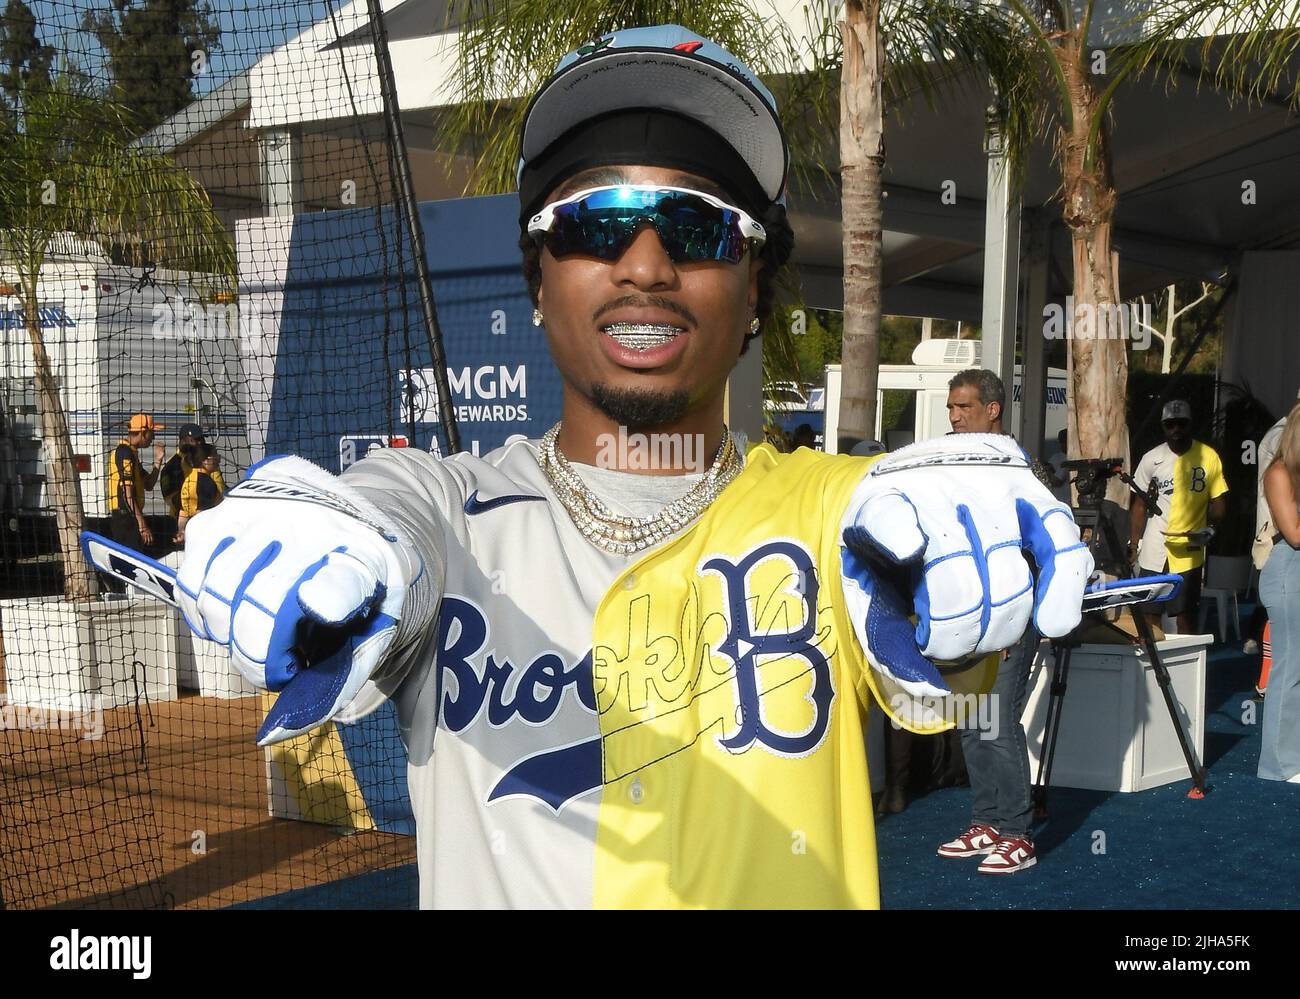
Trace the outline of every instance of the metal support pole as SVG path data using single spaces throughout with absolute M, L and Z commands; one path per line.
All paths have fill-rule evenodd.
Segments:
M 982 324 L 982 364 L 1000 375 L 1009 397 L 1013 390 L 1019 269 L 1020 205 L 1012 191 L 1011 176 L 1001 132 L 997 126 L 995 112 L 991 110 L 986 127 L 987 183 L 985 222 Z
M 1018 426 L 1009 428 L 1025 448 L 1042 459 L 1047 456 L 1040 453 L 1046 433 L 1045 424 L 1046 394 L 1048 375 L 1044 329 L 1044 310 L 1047 305 L 1050 249 L 1048 229 L 1040 217 L 1031 220 L 1026 281 L 1026 304 L 1023 318 L 1024 330 L 1019 418 Z
M 262 200 L 267 214 L 273 216 L 290 216 L 302 209 L 304 203 L 300 137 L 295 129 L 264 130 L 259 137 L 259 162 L 261 173 Z
M 367 0 L 372 37 L 384 109 L 384 119 L 398 180 L 400 209 L 409 228 L 421 307 L 427 331 L 436 389 L 439 403 L 438 410 L 447 455 L 462 450 L 454 415 L 442 335 L 435 308 L 422 227 L 419 217 L 408 153 L 402 126 L 382 9 L 379 0 Z

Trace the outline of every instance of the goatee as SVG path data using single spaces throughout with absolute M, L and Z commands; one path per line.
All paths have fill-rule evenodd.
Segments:
M 678 421 L 685 415 L 689 406 L 689 394 L 683 389 L 670 391 L 618 388 L 597 384 L 591 388 L 591 400 L 601 412 L 616 423 L 633 431 L 649 429 Z

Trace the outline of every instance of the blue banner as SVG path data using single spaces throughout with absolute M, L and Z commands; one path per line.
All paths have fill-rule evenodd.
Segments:
M 266 453 L 296 453 L 336 471 L 375 446 L 408 446 L 447 452 L 440 438 L 438 399 L 410 245 L 392 207 L 298 215 L 293 222 L 284 276 L 266 440 Z M 485 454 L 515 435 L 538 437 L 559 418 L 561 387 L 541 330 L 531 324 L 532 306 L 521 271 L 517 197 L 513 195 L 426 203 L 420 206 L 436 308 L 442 331 L 453 409 L 464 449 Z

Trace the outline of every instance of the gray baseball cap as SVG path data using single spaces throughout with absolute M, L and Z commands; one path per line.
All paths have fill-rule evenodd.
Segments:
M 726 142 L 740 158 L 769 203 L 782 203 L 790 155 L 772 93 L 749 67 L 716 43 L 681 26 L 671 24 L 617 30 L 568 54 L 533 97 L 524 116 L 518 173 L 521 189 L 528 188 L 526 173 L 546 149 L 576 126 L 616 112 L 651 109 L 670 113 L 700 124 Z M 523 190 L 524 202 L 536 200 Z
M 1174 420 L 1186 420 L 1190 422 L 1192 418 L 1192 411 L 1189 403 L 1184 400 L 1170 400 L 1164 407 L 1162 413 L 1162 422 Z

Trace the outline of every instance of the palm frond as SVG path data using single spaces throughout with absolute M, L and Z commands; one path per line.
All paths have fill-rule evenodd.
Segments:
M 1132 20 L 1131 27 L 1142 34 L 1140 40 L 1121 49 L 1112 63 L 1117 73 L 1126 77 L 1151 76 L 1172 85 L 1178 77 L 1191 74 L 1199 85 L 1212 86 L 1230 99 L 1257 102 L 1272 99 L 1300 106 L 1300 10 L 1294 0 L 1183 0 L 1158 6 Z
M 132 144 L 136 131 L 134 114 L 121 105 L 82 93 L 74 86 L 59 86 L 26 96 L 19 122 L 6 127 L 0 139 L 0 209 L 5 249 L 27 270 L 39 270 L 46 245 L 59 232 L 98 242 L 106 250 L 127 248 L 137 259 L 207 275 L 220 290 L 234 290 L 237 269 L 233 242 L 212 207 L 209 197 L 188 173 L 165 155 Z
M 1040 133 L 1051 106 L 1041 101 L 1043 63 L 1027 40 L 1024 25 L 1004 9 L 964 0 L 903 0 L 886 8 L 887 15 L 882 18 L 882 30 L 886 33 L 889 67 L 886 76 L 888 98 L 897 108 L 914 93 L 920 93 L 931 106 L 955 89 L 991 87 L 1000 130 L 1017 180 L 1022 178 L 1025 158 L 1035 136 Z
M 563 56 L 578 46 L 621 29 L 648 24 L 679 23 L 711 39 L 736 54 L 761 76 L 789 71 L 788 51 L 781 49 L 779 18 L 755 18 L 752 7 L 743 0 L 717 0 L 704 4 L 675 0 L 634 0 L 618 3 L 576 0 L 558 8 L 548 0 L 452 0 L 451 16 L 464 24 L 452 86 L 460 101 L 448 113 L 443 137 L 454 147 L 469 151 L 475 165 L 465 193 L 505 193 L 513 190 L 519 133 L 527 96 L 536 90 Z

